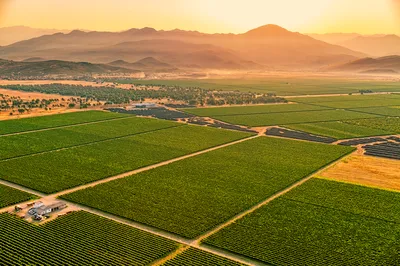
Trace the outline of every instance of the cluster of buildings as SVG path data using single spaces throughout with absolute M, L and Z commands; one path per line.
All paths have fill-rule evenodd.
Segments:
M 46 205 L 39 201 L 39 202 L 34 203 L 30 209 L 28 210 L 28 214 L 31 215 L 34 220 L 40 221 L 42 220 L 44 216 L 49 215 L 54 212 L 56 212 L 63 209 L 67 207 L 66 203 L 61 202 L 57 202 L 50 205 Z

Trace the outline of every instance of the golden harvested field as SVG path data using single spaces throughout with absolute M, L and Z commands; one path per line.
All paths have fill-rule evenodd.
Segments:
M 353 155 L 338 163 L 319 174 L 319 177 L 357 184 L 386 189 L 400 191 L 400 161 L 359 155 Z

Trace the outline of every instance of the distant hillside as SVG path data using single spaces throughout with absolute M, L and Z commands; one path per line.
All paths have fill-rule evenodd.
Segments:
M 306 34 L 309 36 L 317 40 L 323 41 L 332 44 L 340 44 L 344 42 L 355 38 L 361 36 L 360 34 L 354 33 L 329 33 L 325 34 Z
M 28 58 L 22 61 L 25 62 L 34 62 L 47 61 L 43 58 L 37 57 L 31 57 L 33 58 Z
M 0 48 L 0 58 L 15 60 L 22 60 L 33 57 L 40 57 L 48 60 L 53 59 L 72 61 L 86 61 L 100 63 L 113 62 L 122 58 L 128 62 L 135 62 L 147 57 L 152 57 L 180 68 L 187 68 L 246 69 L 263 69 L 300 68 L 305 69 L 342 63 L 366 56 L 366 55 L 340 46 L 329 44 L 295 32 L 291 32 L 276 25 L 266 25 L 242 34 L 206 34 L 198 32 L 177 30 L 169 31 L 157 31 L 151 28 L 133 29 L 123 32 L 92 32 L 74 31 L 68 34 L 59 33 L 31 39 Z
M 14 26 L 16 27 L 12 27 L 0 28 L 0 46 L 10 45 L 10 44 L 21 41 L 30 39 L 44 35 L 48 35 L 53 34 L 58 32 L 65 33 L 70 32 L 65 30 L 47 29 L 38 29 L 22 26 Z
M 382 36 L 361 36 L 345 41 L 339 44 L 350 49 L 362 52 L 371 56 L 377 56 L 400 55 L 400 37 L 396 35 L 386 35 Z
M 353 61 L 349 63 L 333 67 L 328 69 L 332 71 L 337 71 L 357 73 L 365 73 L 376 74 L 381 73 L 391 74 L 395 73 L 400 72 L 400 56 L 385 56 L 387 57 L 373 58 L 365 58 Z
M 179 69 L 169 64 L 163 62 L 152 57 L 146 57 L 136 62 L 132 63 L 127 62 L 123 60 L 117 60 L 110 63 L 108 65 L 132 69 L 140 69 L 141 71 L 152 72 L 171 72 L 176 71 Z
M 38 77 L 50 75 L 79 76 L 90 74 L 122 73 L 136 73 L 136 71 L 129 69 L 117 67 L 101 64 L 93 64 L 85 62 L 72 62 L 53 60 L 49 61 L 31 62 L 20 62 L 4 60 L 0 60 L 0 76 L 5 77 L 14 77 L 18 76 L 23 77 Z

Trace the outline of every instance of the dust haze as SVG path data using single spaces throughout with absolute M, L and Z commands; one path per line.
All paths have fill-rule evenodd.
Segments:
M 393 9 L 395 13 L 396 19 L 398 23 L 398 28 L 400 31 L 400 0 L 392 0 L 393 4 Z
M 0 27 L 2 23 L 5 15 L 6 13 L 7 7 L 9 4 L 10 0 L 0 0 Z

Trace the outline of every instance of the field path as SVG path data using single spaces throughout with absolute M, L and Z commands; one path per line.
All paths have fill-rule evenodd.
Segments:
M 41 197 L 41 200 L 48 201 L 55 200 L 65 202 L 74 209 L 79 209 L 132 227 L 182 244 L 178 249 L 157 261 L 152 265 L 159 265 L 175 257 L 186 250 L 190 246 L 231 260 L 246 265 L 250 265 L 263 266 L 268 265 L 257 260 L 214 247 L 200 243 L 206 238 L 216 233 L 256 210 L 304 183 L 313 177 L 317 175 L 326 169 L 333 166 L 343 159 L 351 155 L 353 152 L 346 155 L 327 165 L 315 172 L 300 180 L 283 190 L 275 194 L 249 209 L 244 211 L 218 226 L 194 239 L 190 239 L 150 226 L 146 225 L 89 207 L 65 200 L 57 199 L 57 197 L 104 183 L 123 178 L 172 163 L 226 147 L 257 138 L 262 136 L 260 135 L 253 136 L 207 149 L 142 168 L 122 174 L 63 191 L 54 194 L 48 195 L 5 181 L 0 180 L 0 184 L 12 187 Z M 15 206 L 20 204 L 15 205 L 0 209 L 0 213 L 13 210 Z

